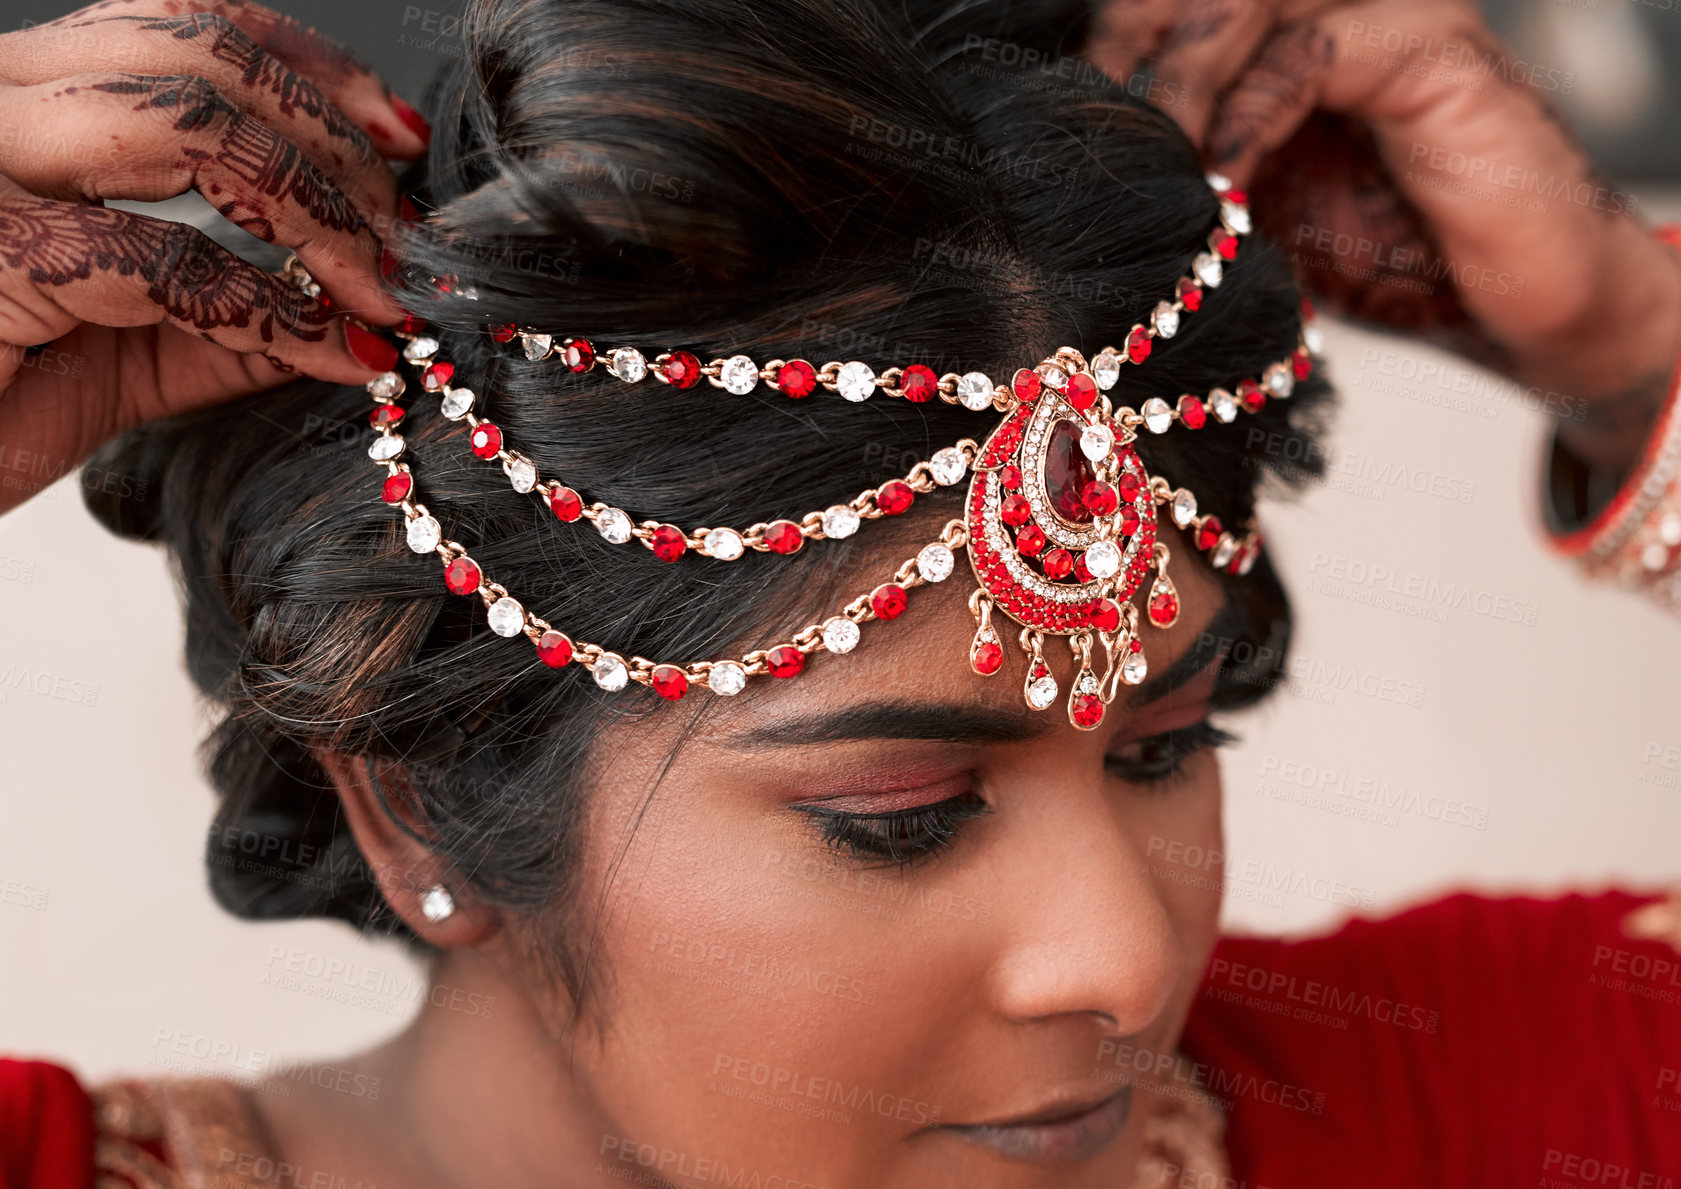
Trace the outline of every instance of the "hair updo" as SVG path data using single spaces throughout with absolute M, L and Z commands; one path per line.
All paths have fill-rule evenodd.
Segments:
M 1194 150 L 1172 121 L 1116 85 L 1069 97 L 982 59 L 991 37 L 1038 48 L 1040 59 L 1078 50 L 1086 21 L 1077 6 L 973 5 L 953 22 L 855 0 L 475 0 L 464 20 L 465 52 L 432 90 L 433 144 L 406 184 L 429 219 L 402 241 L 404 300 L 429 320 L 500 426 L 549 474 L 640 519 L 741 526 L 843 501 L 962 437 L 984 435 L 991 421 L 939 402 L 790 400 L 764 386 L 748 397 L 570 373 L 491 344 L 482 328 L 503 321 L 694 354 L 906 362 L 1004 377 L 1068 343 L 1087 353 L 1118 339 L 1181 275 L 1218 217 Z M 366 455 L 368 398 L 361 389 L 306 383 L 137 429 L 106 447 L 93 465 L 146 477 L 144 502 L 87 497 L 112 530 L 166 545 L 184 586 L 188 664 L 195 684 L 225 712 L 205 746 L 220 801 L 208 856 L 217 900 L 245 918 L 331 917 L 404 934 L 356 849 L 316 750 L 401 762 L 433 845 L 481 898 L 527 916 L 563 900 L 577 851 L 584 759 L 600 728 L 663 703 L 642 687 L 605 695 L 578 669 L 546 670 L 530 647 L 489 633 L 480 602 L 446 593 L 435 558 L 412 555 Z M 686 660 L 717 657 L 737 637 L 768 639 L 804 623 L 817 598 L 858 587 L 877 532 L 781 558 L 752 553 L 734 564 L 662 564 L 643 548 L 610 546 L 586 525 L 566 527 L 464 449 L 465 428 L 421 405 L 405 427 L 427 507 L 494 577 L 567 634 L 625 653 Z M 1280 252 L 1254 236 L 1194 317 L 1141 368 L 1125 370 L 1124 403 L 1232 385 L 1295 347 L 1299 296 Z M 1249 515 L 1262 473 L 1315 449 L 1252 450 L 1258 435 L 1308 436 L 1329 390 L 1317 376 L 1240 425 L 1141 441 L 1144 459 L 1233 523 Z M 1233 589 L 1278 652 L 1289 609 L 1266 555 Z M 918 501 L 926 525 L 959 513 L 961 487 Z M 428 279 L 454 274 L 477 293 L 437 292 Z

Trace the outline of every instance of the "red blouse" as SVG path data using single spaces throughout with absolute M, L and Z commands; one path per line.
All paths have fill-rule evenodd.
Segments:
M 1220 942 L 1188 1025 L 1173 1093 L 1212 1097 L 1225 1109 L 1233 1180 L 1217 1187 L 1184 1176 L 1179 1189 L 1506 1189 L 1681 1189 L 1681 955 L 1675 945 L 1623 932 L 1630 911 L 1653 898 L 1610 893 L 1551 900 L 1450 897 L 1383 921 L 1354 921 L 1329 936 L 1303 941 L 1233 938 Z M 93 1189 L 95 1123 L 90 1098 L 70 1073 L 53 1065 L 0 1060 L 0 1189 Z M 1115 1057 L 1156 1078 L 1149 1055 L 1121 1051 Z M 1667 925 L 1681 943 L 1681 909 Z

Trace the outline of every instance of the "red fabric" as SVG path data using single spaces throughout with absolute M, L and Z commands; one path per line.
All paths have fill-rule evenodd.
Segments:
M 0 1189 L 93 1189 L 94 1119 L 90 1100 L 72 1073 L 58 1066 L 45 1063 L 0 1059 Z
M 1192 1080 L 1226 1102 L 1233 1175 L 1242 1189 L 1539 1187 L 1543 1189 L 1679 1189 L 1681 1182 L 1681 958 L 1669 945 L 1623 936 L 1622 918 L 1650 898 L 1616 893 L 1549 900 L 1450 897 L 1381 922 L 1353 922 L 1329 937 L 1305 941 L 1222 940 L 1193 1011 L 1183 1047 L 1200 1064 Z

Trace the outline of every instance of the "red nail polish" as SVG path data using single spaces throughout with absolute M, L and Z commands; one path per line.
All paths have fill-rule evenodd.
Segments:
M 393 95 L 391 99 L 392 106 L 405 125 L 426 144 L 430 144 L 431 134 L 430 126 L 415 108 L 400 97 Z
M 389 371 L 396 365 L 399 353 L 397 347 L 383 337 L 351 320 L 345 321 L 345 335 L 348 348 L 359 362 L 378 372 Z

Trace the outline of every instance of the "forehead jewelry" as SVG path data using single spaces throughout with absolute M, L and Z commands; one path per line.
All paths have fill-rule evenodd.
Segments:
M 404 358 L 446 419 L 464 423 L 473 455 L 500 465 L 514 491 L 543 498 L 560 523 L 588 522 L 613 545 L 638 542 L 667 564 L 691 554 L 728 563 L 754 551 L 791 556 L 812 542 L 852 537 L 868 521 L 907 513 L 918 496 L 970 479 L 965 511 L 885 581 L 772 645 L 736 659 L 662 663 L 574 640 L 489 577 L 418 498 L 413 458 L 401 432 L 408 383 L 399 371 L 369 382 L 375 436 L 368 453 L 384 474 L 379 497 L 402 512 L 410 550 L 439 557 L 449 592 L 483 600 L 490 629 L 503 637 L 527 636 L 543 664 L 559 669 L 576 662 L 606 691 L 620 691 L 635 681 L 674 701 L 696 686 L 733 697 L 754 677 L 793 678 L 815 653 L 849 654 L 860 644 L 862 624 L 900 618 L 914 589 L 952 578 L 963 550 L 977 585 L 967 601 L 976 628 L 967 653 L 974 673 L 989 678 L 1003 671 L 1009 637 L 1025 658 L 1023 698 L 1032 710 L 1047 710 L 1062 693 L 1046 652 L 1049 638 L 1065 638 L 1076 668 L 1066 699 L 1068 718 L 1078 729 L 1095 729 L 1123 683 L 1137 685 L 1148 672 L 1134 596 L 1153 573 L 1145 607 L 1151 625 L 1167 629 L 1179 618 L 1179 597 L 1168 572 L 1170 549 L 1157 536 L 1157 509 L 1162 507 L 1217 570 L 1247 575 L 1260 554 L 1261 537 L 1253 521 L 1230 529 L 1187 489 L 1146 471 L 1134 447 L 1140 431 L 1200 430 L 1287 397 L 1311 372 L 1322 343 L 1307 314 L 1293 353 L 1228 388 L 1118 408 L 1109 396 L 1124 366 L 1145 363 L 1157 339 L 1170 339 L 1220 280 L 1252 224 L 1245 195 L 1217 174 L 1207 178 L 1220 201 L 1219 221 L 1183 278 L 1117 346 L 1106 346 L 1091 359 L 1066 346 L 1000 385 L 981 372 L 939 375 L 920 362 L 879 370 L 861 361 L 754 360 L 744 353 L 707 362 L 680 348 L 649 357 L 632 345 L 598 348 L 589 340 L 508 324 L 486 328 L 496 343 L 514 344 L 530 362 L 554 360 L 572 375 L 602 368 L 627 385 L 652 380 L 683 391 L 702 382 L 744 396 L 764 383 L 797 400 L 824 389 L 856 403 L 881 393 L 920 404 L 934 400 L 1001 417 L 983 441 L 965 437 L 896 477 L 825 508 L 742 527 L 679 527 L 590 500 L 510 444 L 495 422 L 478 414 L 481 397 L 463 384 L 422 321 L 411 317 L 397 328 Z M 286 273 L 308 292 L 320 290 L 293 258 Z

